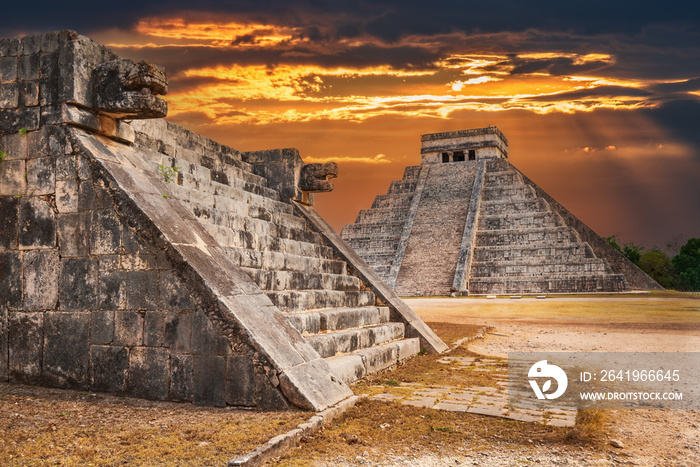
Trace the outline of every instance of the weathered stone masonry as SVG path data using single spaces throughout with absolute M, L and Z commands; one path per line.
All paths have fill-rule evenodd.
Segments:
M 496 127 L 422 135 L 422 165 L 406 168 L 403 180 L 392 183 L 388 194 L 377 196 L 370 210 L 362 210 L 354 223 L 343 228 L 341 235 L 399 295 L 490 294 L 599 292 L 616 292 L 637 289 L 657 289 L 661 287 L 507 161 L 507 139 Z
M 167 109 L 158 95 L 168 91 L 163 70 L 146 62 L 136 64 L 118 58 L 108 49 L 70 31 L 0 41 L 0 183 L 0 380 L 113 392 L 154 399 L 192 401 L 199 404 L 283 408 L 292 405 L 319 410 L 352 394 L 344 383 L 391 366 L 421 350 L 442 351 L 446 346 L 396 297 L 308 206 L 290 200 L 313 201 L 308 189 L 332 189 L 326 179 L 338 173 L 334 166 L 306 168 L 295 150 L 277 150 L 281 157 L 260 158 L 262 152 L 246 155 L 159 119 Z

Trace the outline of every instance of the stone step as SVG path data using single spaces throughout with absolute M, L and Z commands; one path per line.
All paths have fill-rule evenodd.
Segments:
M 394 237 L 369 237 L 365 236 L 359 237 L 351 238 L 351 245 L 355 251 L 363 251 L 363 255 L 366 255 L 375 250 L 386 251 L 395 251 L 400 238 L 398 236 Z
M 293 215 L 293 209 L 291 205 L 269 198 L 244 191 L 238 190 L 240 197 L 235 196 L 225 190 L 216 192 L 224 195 L 208 193 L 192 187 L 171 183 L 169 186 L 174 198 L 186 203 L 192 203 L 197 204 L 202 207 L 218 209 L 222 211 L 232 211 L 244 215 L 253 209 L 262 209 L 268 212 Z
M 517 213 L 497 215 L 480 216 L 479 221 L 479 230 L 502 230 L 547 227 L 558 227 L 564 225 L 560 216 L 552 212 L 541 212 L 537 213 Z
M 269 251 L 301 256 L 327 258 L 331 258 L 333 254 L 332 248 L 316 243 L 312 243 L 269 235 L 264 232 L 257 232 L 250 230 L 236 230 L 214 224 L 202 224 L 205 228 L 217 241 L 223 247 L 245 248 L 254 250 Z M 261 227 L 252 222 L 250 225 Z
M 372 209 L 379 208 L 384 208 L 397 209 L 408 210 L 410 206 L 411 202 L 411 197 L 395 194 L 387 194 L 385 195 L 378 195 L 375 199 L 372 205 Z
M 502 186 L 484 187 L 482 191 L 482 201 L 490 201 L 512 199 L 526 199 L 535 198 L 536 196 L 533 188 L 527 185 L 521 184 L 513 186 L 509 185 Z
M 333 372 L 346 383 L 350 384 L 369 375 L 388 369 L 420 353 L 420 342 L 418 338 L 408 338 L 364 349 L 351 354 L 326 359 Z
M 523 259 L 536 261 L 548 258 L 591 258 L 595 257 L 591 248 L 587 243 L 577 242 L 567 244 L 545 243 L 530 245 L 508 245 L 475 247 L 474 252 L 474 262 L 497 261 L 509 261 Z
M 408 180 L 392 181 L 388 190 L 387 194 L 412 194 L 415 190 L 417 182 L 417 178 L 412 180 Z
M 259 251 L 246 248 L 227 247 L 223 247 L 228 257 L 232 259 L 237 265 L 248 268 L 271 270 L 304 272 L 309 271 L 318 271 L 328 274 L 347 274 L 347 265 L 344 261 L 336 260 L 331 258 L 302 256 L 271 251 Z
M 306 340 L 312 345 L 322 358 L 326 358 L 333 357 L 337 355 L 346 354 L 399 339 L 404 337 L 404 323 L 390 322 L 370 327 L 356 328 L 306 336 Z
M 510 184 L 518 184 L 523 183 L 522 177 L 519 173 L 512 170 L 507 170 L 503 171 L 491 172 L 485 174 L 484 183 L 485 188 L 497 185 Z
M 404 210 L 393 208 L 377 208 L 375 209 L 361 210 L 356 219 L 356 223 L 364 222 L 371 223 L 378 223 L 382 222 L 399 223 L 403 224 L 408 210 L 408 208 Z
M 199 182 L 213 181 L 223 185 L 271 197 L 275 199 L 279 199 L 278 193 L 271 189 L 267 188 L 267 180 L 263 177 L 256 175 L 250 172 L 234 166 L 220 164 L 216 166 L 212 164 L 210 168 L 181 159 L 167 156 L 163 156 L 161 162 L 155 161 L 153 163 L 154 170 L 159 171 L 161 165 L 165 167 L 178 167 L 177 172 L 179 185 L 185 180 L 188 185 Z M 201 185 L 205 187 L 205 182 Z
M 244 267 L 243 269 L 258 285 L 264 291 L 309 290 L 324 289 L 322 290 L 356 291 L 360 291 L 361 281 L 357 277 L 348 275 L 316 273 L 309 272 L 274 270 L 257 269 Z
M 498 200 L 492 201 L 482 200 L 480 213 L 487 216 L 494 215 L 502 215 L 518 213 L 545 212 L 550 212 L 551 210 L 548 204 L 541 198 L 533 198 L 531 199 L 520 199 Z
M 587 275 L 561 275 L 543 276 L 535 278 L 531 276 L 503 277 L 493 277 L 471 278 L 469 282 L 469 294 L 511 294 L 534 293 L 561 293 L 602 292 L 617 292 L 630 289 L 623 275 L 614 274 Z
M 216 225 L 235 230 L 244 230 L 258 235 L 263 234 L 309 243 L 320 243 L 320 237 L 318 233 L 306 230 L 305 220 L 288 214 L 270 212 L 262 208 L 256 208 L 247 216 L 235 211 L 223 211 L 219 209 L 207 207 L 197 203 L 190 203 L 189 208 L 194 215 L 201 223 Z
M 347 225 L 343 228 L 342 234 L 347 236 L 356 237 L 370 237 L 380 235 L 387 238 L 400 237 L 403 229 L 403 222 L 388 222 L 371 223 L 366 222 Z
M 558 227 L 549 227 L 522 229 L 498 230 L 481 230 L 477 232 L 476 239 L 476 246 L 490 246 L 528 244 L 543 243 L 565 243 L 578 241 L 578 238 L 572 229 L 567 226 L 562 226 Z
M 613 273 L 606 261 L 598 258 L 555 258 L 551 259 L 510 261 L 472 262 L 471 278 L 484 277 L 527 276 L 571 275 L 586 274 L 606 274 Z
M 302 313 L 285 314 L 287 319 L 301 334 L 317 334 L 323 331 L 333 331 L 370 326 L 375 326 L 381 324 L 388 323 L 390 318 L 390 311 L 388 307 L 362 307 L 358 308 L 339 308 Z
M 374 294 L 370 291 L 345 291 L 323 290 L 304 290 L 300 291 L 271 291 L 267 292 L 268 296 L 277 307 L 283 312 L 296 312 L 334 308 L 352 308 L 370 306 L 375 306 L 376 302 Z

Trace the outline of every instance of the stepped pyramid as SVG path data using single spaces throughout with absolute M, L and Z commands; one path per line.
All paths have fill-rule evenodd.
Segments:
M 168 105 L 158 96 L 168 92 L 165 71 L 153 64 L 121 59 L 108 49 L 71 31 L 0 40 L 0 79 L 3 91 L 0 113 L 0 337 L 0 380 L 111 392 L 152 399 L 189 401 L 204 405 L 228 405 L 278 409 L 293 406 L 320 411 L 352 395 L 347 383 L 390 367 L 424 350 L 435 353 L 447 350 L 445 345 L 312 208 L 314 192 L 333 189 L 328 179 L 338 174 L 335 164 L 305 164 L 295 149 L 240 152 L 163 120 Z
M 406 167 L 403 180 L 392 182 L 387 194 L 377 196 L 371 208 L 360 212 L 354 224 L 344 226 L 341 235 L 377 273 L 401 296 L 461 294 L 531 294 L 554 293 L 621 292 L 633 289 L 662 289 L 659 285 L 515 168 L 507 159 L 507 138 L 495 127 L 422 135 L 422 165 Z

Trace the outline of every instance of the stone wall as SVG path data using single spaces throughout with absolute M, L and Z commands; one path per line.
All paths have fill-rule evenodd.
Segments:
M 11 133 L 0 136 L 0 147 L 6 154 L 0 165 L 0 209 L 3 225 L 0 248 L 0 314 L 3 341 L 0 347 L 0 378 L 6 381 L 104 391 L 152 399 L 184 400 L 208 405 L 287 406 L 279 391 L 268 392 L 248 355 L 233 352 L 229 340 L 221 334 L 195 302 L 162 250 L 145 241 L 115 208 L 115 202 L 100 178 L 96 177 L 88 159 L 77 151 L 62 126 L 49 126 L 21 134 Z M 257 386 L 261 391 L 240 391 L 241 387 Z

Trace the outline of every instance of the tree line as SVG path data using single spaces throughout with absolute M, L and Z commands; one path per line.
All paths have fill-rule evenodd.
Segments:
M 700 291 L 700 238 L 690 238 L 685 245 L 681 246 L 678 254 L 672 257 L 657 247 L 647 249 L 643 246 L 632 242 L 620 244 L 615 235 L 605 238 L 610 244 L 641 269 L 665 288 L 686 291 Z

